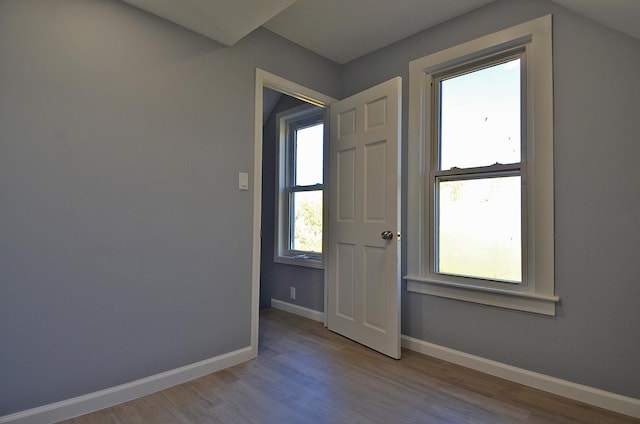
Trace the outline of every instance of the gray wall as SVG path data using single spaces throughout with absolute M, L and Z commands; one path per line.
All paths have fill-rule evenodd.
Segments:
M 262 247 L 260 289 L 260 308 L 271 307 L 271 298 L 276 299 L 318 311 L 324 311 L 324 270 L 273 262 L 275 243 L 276 183 L 277 176 L 276 171 L 277 161 L 276 114 L 305 103 L 284 94 L 274 108 L 263 129 L 263 179 L 262 202 Z M 291 300 L 289 291 L 290 287 L 296 287 L 296 300 Z
M 640 42 L 541 0 L 500 0 L 487 6 L 349 63 L 344 68 L 343 95 L 347 96 L 397 75 L 403 76 L 403 163 L 406 170 L 407 148 L 408 65 L 409 61 L 477 37 L 550 13 L 554 13 L 555 213 L 555 239 L 556 293 L 562 298 L 556 317 L 552 318 L 403 291 L 402 330 L 404 334 L 441 345 L 556 377 L 640 399 L 640 330 L 640 283 L 640 227 L 637 223 L 640 212 L 640 170 L 638 166 L 640 123 Z M 407 199 L 405 174 L 403 195 Z
M 111 387 L 250 345 L 252 191 L 237 190 L 238 171 L 253 171 L 255 67 L 259 67 L 338 98 L 341 68 L 260 28 L 230 49 L 116 0 L 2 0 L 0 8 L 0 416 Z

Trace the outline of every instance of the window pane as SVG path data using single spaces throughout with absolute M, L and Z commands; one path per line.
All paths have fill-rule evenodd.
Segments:
M 437 229 L 438 253 L 436 270 L 441 273 L 515 282 L 521 282 L 521 193 L 520 176 L 510 176 L 479 179 L 448 181 L 438 182 L 439 198 L 439 219 Z
M 440 86 L 441 91 L 440 154 L 440 170 L 448 170 L 454 167 L 463 168 L 493 165 L 497 163 L 507 164 L 521 162 L 521 105 L 520 58 L 441 81 Z
M 321 189 L 314 191 L 292 192 L 292 213 L 294 217 L 294 221 L 292 224 L 291 250 L 314 252 L 322 253 L 322 213 L 323 193 Z
M 301 128 L 296 130 L 295 149 L 295 185 L 301 186 L 319 184 L 323 184 L 323 124 L 321 123 L 309 127 Z

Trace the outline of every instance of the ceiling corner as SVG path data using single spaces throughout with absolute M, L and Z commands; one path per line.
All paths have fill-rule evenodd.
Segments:
M 178 2 L 174 0 L 123 0 L 125 2 L 205 36 L 230 47 L 254 30 L 293 4 L 297 0 L 182 0 Z

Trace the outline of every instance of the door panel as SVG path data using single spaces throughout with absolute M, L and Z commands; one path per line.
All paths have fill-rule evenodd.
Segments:
M 355 181 L 355 149 L 347 149 L 337 153 L 337 179 L 336 183 L 337 197 L 337 220 L 344 222 L 353 222 L 355 217 L 355 195 L 354 191 Z
M 327 314 L 328 328 L 394 358 L 400 358 L 400 277 L 399 244 L 396 236 L 399 230 L 399 186 L 401 81 L 398 77 L 332 105 L 330 112 L 329 227 L 326 277 L 328 294 Z M 392 240 L 385 240 L 380 236 L 386 230 L 392 234 Z
M 364 203 L 365 207 L 364 216 L 365 223 L 386 223 L 386 182 L 387 178 L 385 165 L 387 160 L 386 155 L 387 140 L 378 142 L 370 143 L 365 146 L 365 169 L 364 167 L 365 176 L 364 180 L 365 186 L 363 189 L 365 198 Z
M 377 247 L 367 246 L 364 249 L 365 256 L 364 277 L 365 308 L 363 321 L 367 326 L 383 332 L 386 330 L 387 323 L 385 317 L 386 296 L 385 292 L 386 258 L 386 249 Z
M 336 279 L 337 295 L 336 299 L 337 307 L 337 314 L 344 318 L 353 320 L 354 312 L 354 272 L 355 246 L 341 243 L 337 245 L 336 260 L 337 258 L 337 270 Z

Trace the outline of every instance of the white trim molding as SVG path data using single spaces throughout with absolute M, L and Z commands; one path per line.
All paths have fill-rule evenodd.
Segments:
M 260 281 L 261 242 L 262 230 L 261 226 L 262 210 L 262 180 L 263 140 L 263 89 L 268 88 L 315 105 L 325 108 L 338 100 L 331 97 L 256 67 L 255 78 L 254 133 L 253 199 L 253 231 L 252 254 L 252 270 L 251 345 L 254 355 L 257 356 L 258 348 L 259 303 Z M 323 251 L 326 251 L 326 243 L 323 242 Z M 325 281 L 325 300 L 327 295 Z M 326 215 L 323 221 L 327 222 Z
M 556 306 L 560 299 L 555 294 L 554 267 L 553 90 L 552 15 L 547 15 L 446 49 L 411 61 L 409 71 L 408 183 L 407 226 L 407 291 L 553 316 L 556 314 Z M 521 255 L 521 281 L 510 283 L 496 279 L 442 272 L 438 270 L 436 222 L 438 218 L 436 182 L 440 177 L 448 175 L 458 178 L 480 175 L 490 170 L 506 175 L 517 168 L 522 183 L 520 224 L 522 234 Z M 516 163 L 443 171 L 438 163 L 439 99 L 438 83 L 443 78 L 514 57 L 522 61 L 521 89 L 522 109 L 525 113 L 520 122 L 523 131 L 520 162 Z
M 560 301 L 559 296 L 550 296 L 540 295 L 533 293 L 521 292 L 480 286 L 462 285 L 450 282 L 433 280 L 417 276 L 408 275 L 404 277 L 407 281 L 407 291 L 478 303 L 510 309 L 518 310 L 551 316 L 555 316 L 555 309 L 556 303 Z
M 117 386 L 73 398 L 35 408 L 0 417 L 0 424 L 34 424 L 53 423 L 93 412 L 119 404 L 157 392 L 245 362 L 254 358 L 253 350 L 250 346 L 241 349 L 158 374 Z
M 271 298 L 271 307 L 275 309 L 281 310 L 287 312 L 307 318 L 316 321 L 324 323 L 325 317 L 324 312 L 317 311 L 312 309 L 293 304 L 276 299 Z
M 549 376 L 484 358 L 438 345 L 418 339 L 402 335 L 402 347 L 420 353 L 520 384 L 591 405 L 634 417 L 640 419 L 640 400 Z

